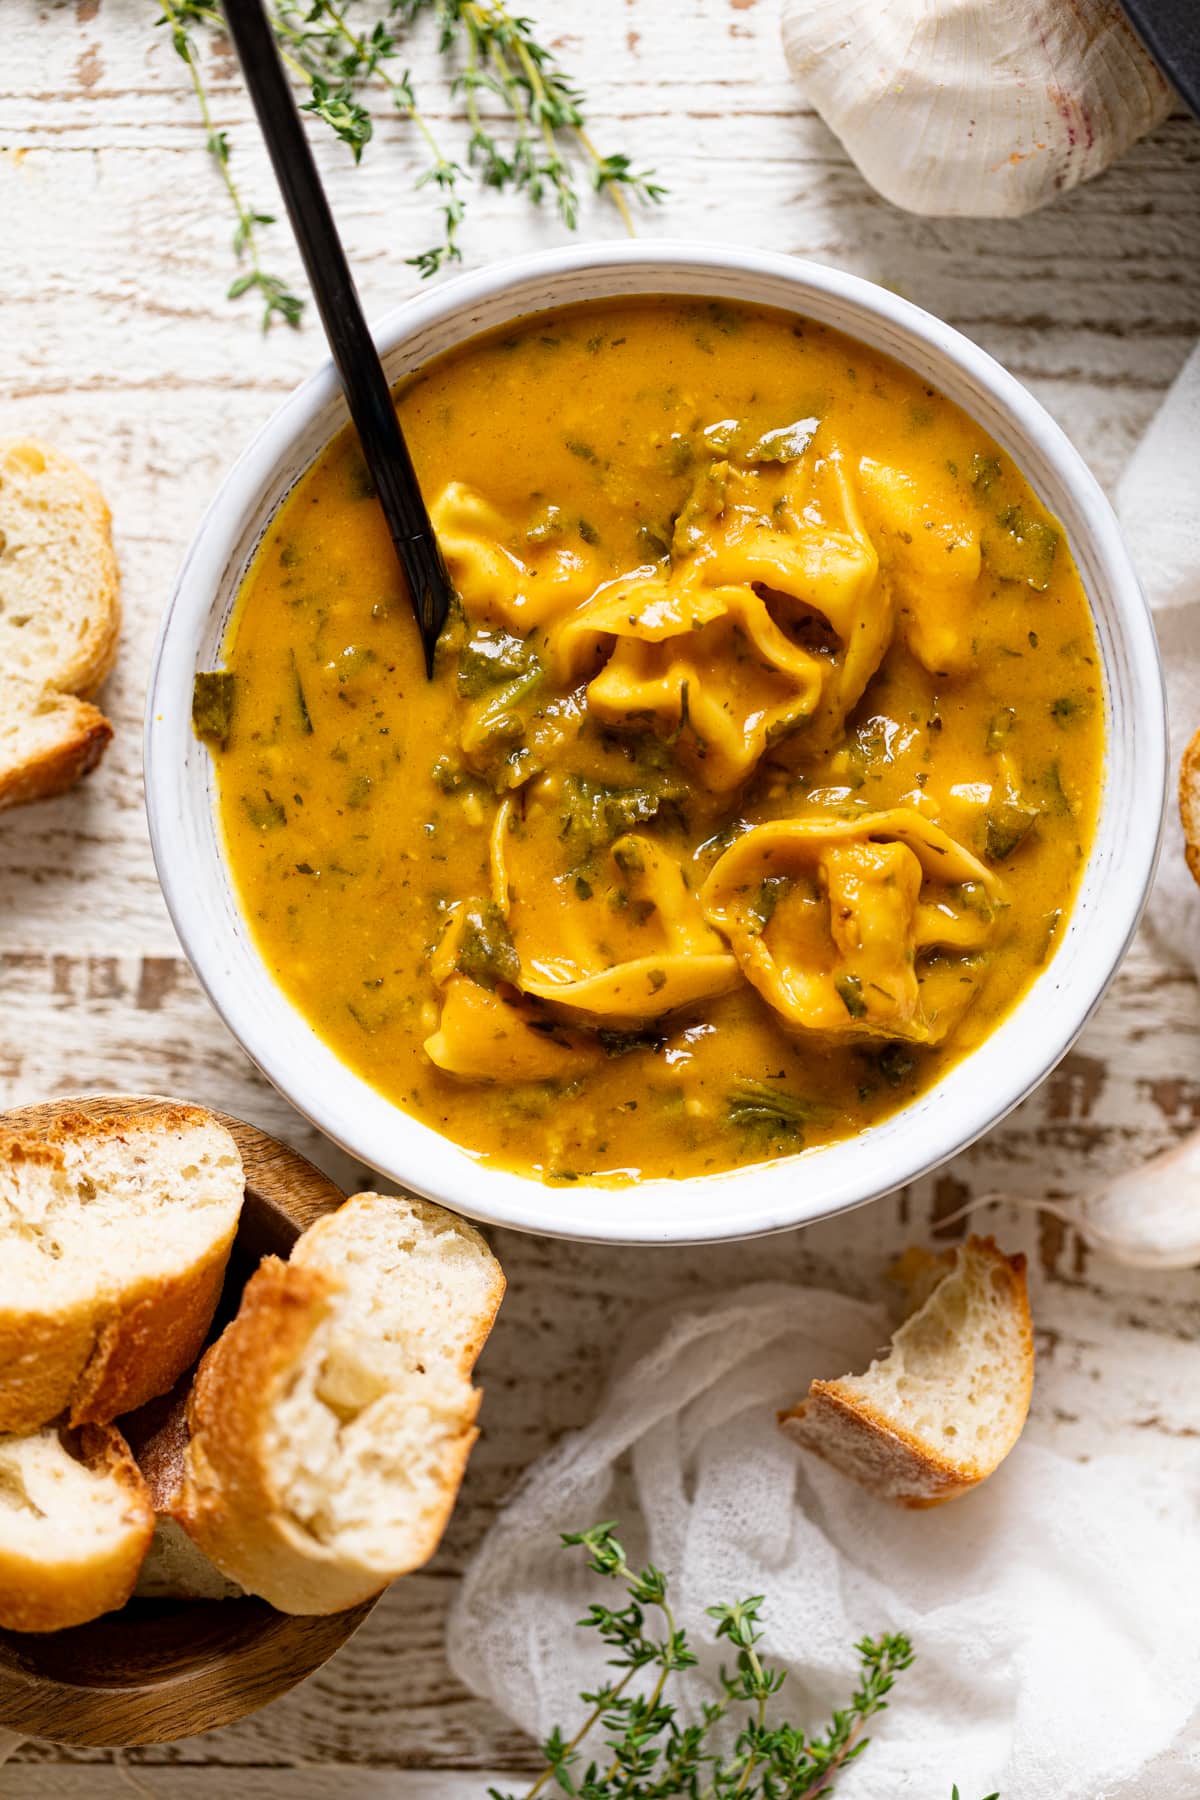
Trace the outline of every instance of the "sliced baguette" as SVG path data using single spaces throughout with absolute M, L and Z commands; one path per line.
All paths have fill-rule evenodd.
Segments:
M 0 810 L 60 794 L 97 766 L 112 736 L 112 726 L 89 699 L 113 667 L 120 627 L 119 574 L 112 544 L 109 509 L 93 481 L 68 458 L 47 446 L 28 440 L 0 440 Z
M 188 1438 L 187 1411 L 192 1379 L 190 1372 L 181 1377 L 169 1394 L 161 1395 L 121 1421 L 132 1454 L 144 1480 L 155 1515 L 154 1534 L 138 1575 L 134 1596 L 153 1599 L 202 1600 L 234 1598 L 244 1591 L 214 1566 L 171 1515 L 180 1497 Z
M 356 1604 L 432 1556 L 450 1514 L 476 1434 L 479 1395 L 469 1377 L 502 1300 L 505 1278 L 476 1230 L 429 1202 L 362 1193 L 302 1234 L 288 1264 L 267 1257 L 246 1286 L 238 1316 L 205 1356 L 192 1391 L 184 1487 L 175 1515 L 207 1556 L 232 1579 L 286 1613 L 332 1613 Z
M 1188 867 L 1194 879 L 1200 884 L 1200 731 L 1196 732 L 1186 747 L 1181 764 L 1179 782 L 1179 805 L 1185 840 L 1185 851 Z
M 1026 1419 L 1032 1392 L 1034 1349 L 1023 1256 L 1006 1257 L 991 1239 L 971 1238 L 961 1247 L 939 1255 L 919 1249 L 907 1250 L 893 1272 L 906 1292 L 908 1316 L 893 1337 L 888 1354 L 874 1361 L 864 1374 L 811 1383 L 807 1398 L 779 1419 L 786 1434 L 880 1497 L 914 1508 L 935 1505 L 965 1493 L 991 1474 L 1016 1443 Z
M 200 1353 L 216 1306 L 245 1190 L 241 1158 L 229 1132 L 201 1108 L 165 1105 L 158 1112 L 96 1119 L 65 1115 L 42 1137 L 0 1136 L 0 1432 L 27 1433 L 68 1411 L 71 1425 L 109 1421 L 167 1390 Z
M 121 1434 L 112 1426 L 86 1426 L 76 1435 L 48 1427 L 29 1435 L 0 1437 L 0 1626 L 20 1632 L 47 1632 L 78 1625 L 123 1605 L 130 1597 L 155 1524 L 148 1492 Z
M 98 764 L 113 734 L 109 720 L 92 704 L 23 677 L 0 674 L 0 810 L 65 792 Z
M 71 460 L 49 446 L 31 440 L 0 440 L 0 670 L 86 699 L 108 675 L 115 658 L 120 625 L 119 574 L 112 543 L 110 512 L 96 484 Z

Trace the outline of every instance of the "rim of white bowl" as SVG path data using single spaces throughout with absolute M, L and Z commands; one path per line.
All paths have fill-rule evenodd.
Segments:
M 1074 1042 L 1112 980 L 1137 927 L 1157 861 L 1166 791 L 1165 703 L 1154 625 L 1110 505 L 1076 449 L 1039 402 L 989 354 L 932 314 L 861 277 L 780 253 L 656 239 L 640 244 L 575 244 L 492 266 L 411 298 L 379 320 L 374 334 L 393 381 L 446 346 L 521 316 L 580 300 L 659 294 L 746 300 L 817 319 L 890 355 L 934 384 L 1002 444 L 1064 527 L 1087 592 L 1102 655 L 1108 732 L 1105 777 L 1096 836 L 1061 943 L 1045 970 L 990 1035 L 934 1085 L 888 1119 L 842 1142 L 725 1173 L 611 1186 L 548 1183 L 482 1162 L 391 1103 L 335 1056 L 275 982 L 252 944 L 221 853 L 209 757 L 190 732 L 193 674 L 216 656 L 243 571 L 278 504 L 346 416 L 334 370 L 327 361 L 283 403 L 238 459 L 200 522 L 162 620 L 152 663 L 145 726 L 145 785 L 151 843 L 163 894 L 183 948 L 217 1012 L 264 1075 L 322 1132 L 383 1176 L 486 1223 L 566 1238 L 617 1243 L 683 1244 L 745 1238 L 808 1224 L 878 1198 L 928 1174 L 987 1132 L 1041 1083 Z

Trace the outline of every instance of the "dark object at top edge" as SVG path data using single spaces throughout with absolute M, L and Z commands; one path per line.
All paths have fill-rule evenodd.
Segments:
M 1193 113 L 1200 117 L 1200 0 L 1122 0 L 1125 12 L 1145 46 Z

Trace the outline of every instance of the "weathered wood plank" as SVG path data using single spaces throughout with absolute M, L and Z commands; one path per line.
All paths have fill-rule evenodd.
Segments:
M 241 1772 L 241 1779 L 258 1800 L 338 1800 L 349 1792 L 358 1800 L 483 1800 L 488 1784 L 512 1785 L 511 1776 L 497 1768 L 459 1776 L 447 1772 L 377 1771 L 329 1763 L 319 1767 L 266 1768 L 256 1765 Z M 0 1779 L 6 1800 L 94 1800 L 100 1778 L 100 1792 L 122 1793 L 130 1800 L 165 1800 L 229 1800 L 231 1772 L 216 1768 L 179 1768 L 153 1772 L 116 1761 L 106 1769 L 26 1764 L 10 1767 Z
M 323 353 L 316 326 L 260 341 L 252 308 L 227 305 L 230 225 L 204 155 L 182 68 L 145 10 L 113 0 L 7 0 L 0 84 L 0 207 L 9 248 L 1 275 L 0 433 L 31 431 L 58 441 L 97 472 L 115 509 L 128 623 L 120 667 L 105 696 L 119 735 L 99 774 L 74 795 L 0 820 L 0 1104 L 82 1089 L 167 1089 L 244 1115 L 294 1143 L 349 1188 L 367 1177 L 288 1109 L 229 1040 L 181 958 L 154 879 L 141 806 L 140 723 L 153 631 L 188 538 L 232 455 Z M 0 1774 L 0 1791 L 19 1800 L 142 1792 L 182 1800 L 245 1790 L 306 1800 L 348 1792 L 393 1800 L 481 1800 L 489 1769 L 529 1766 L 525 1740 L 453 1682 L 440 1647 L 456 1576 L 510 1484 L 531 1459 L 585 1418 L 631 1320 L 669 1294 L 702 1296 L 765 1274 L 873 1293 L 884 1259 L 909 1238 L 967 1227 L 940 1224 L 970 1196 L 1067 1194 L 1200 1124 L 1200 994 L 1143 942 L 1074 1053 L 1043 1090 L 948 1171 L 873 1208 L 780 1240 L 708 1250 L 635 1252 L 495 1235 L 511 1290 L 483 1366 L 485 1431 L 448 1537 L 432 1568 L 396 1587 L 346 1651 L 303 1688 L 229 1731 L 126 1757 L 30 1746 Z M 891 284 L 960 325 L 1028 382 L 1111 485 L 1199 331 L 1200 131 L 1180 115 L 1094 186 L 1023 222 L 916 221 L 874 197 L 786 78 L 775 9 L 759 0 L 560 0 L 552 15 L 564 59 L 587 81 L 598 138 L 656 166 L 673 195 L 643 231 L 770 246 L 844 265 Z M 1006 1207 L 980 1217 L 1031 1256 L 1040 1359 L 1032 1432 L 1073 1456 L 1141 1448 L 1168 1477 L 1200 1426 L 1200 1285 L 1192 1274 L 1145 1276 L 1103 1265 L 1054 1220 Z M 417 155 L 404 122 L 385 120 L 360 171 L 332 144 L 319 152 L 370 311 L 381 313 L 419 285 L 404 260 L 431 236 L 431 198 L 411 191 Z M 465 243 L 471 265 L 561 239 L 557 227 L 515 202 L 476 195 Z M 230 57 L 213 64 L 217 122 L 230 128 L 247 191 L 267 202 L 273 192 Z M 439 81 L 429 80 L 430 117 L 451 146 L 462 144 L 463 122 Z M 282 226 L 270 238 L 272 263 L 297 267 Z M 617 221 L 597 207 L 586 229 L 615 236 Z

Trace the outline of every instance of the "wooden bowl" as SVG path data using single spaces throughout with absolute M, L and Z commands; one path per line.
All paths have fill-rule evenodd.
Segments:
M 43 1635 L 0 1630 L 0 1727 L 57 1742 L 82 1745 L 128 1746 L 165 1742 L 225 1725 L 283 1694 L 323 1664 L 353 1633 L 375 1604 L 374 1598 L 338 1615 L 304 1617 L 283 1615 L 258 1598 L 247 1597 L 216 1601 L 131 1601 L 122 1609 L 81 1626 Z M 301 1155 L 244 1122 L 218 1114 L 237 1142 L 246 1170 L 246 1197 L 225 1283 L 219 1315 L 232 1316 L 244 1283 L 265 1253 L 287 1256 L 300 1230 L 342 1203 L 344 1194 Z M 23 1108 L 0 1115 L 0 1127 L 18 1130 L 44 1127 L 66 1111 L 96 1115 L 154 1109 L 163 1103 L 158 1097 L 104 1096 Z

